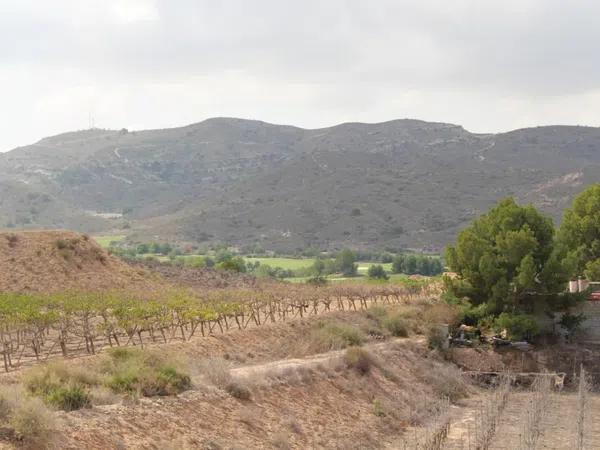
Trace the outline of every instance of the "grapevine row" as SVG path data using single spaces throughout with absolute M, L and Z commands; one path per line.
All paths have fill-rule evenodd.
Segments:
M 172 290 L 144 295 L 120 292 L 36 294 L 0 293 L 0 352 L 3 356 L 4 368 L 7 372 L 22 365 L 27 360 L 41 361 L 56 356 L 70 357 L 97 353 L 101 348 L 128 345 L 145 345 L 149 343 L 164 343 L 174 340 L 186 341 L 197 335 L 203 336 L 225 332 L 231 328 L 239 329 L 335 310 L 351 310 L 366 309 L 371 302 L 400 303 L 431 292 L 436 287 L 423 283 L 401 286 L 369 286 L 354 284 L 319 287 L 299 285 L 269 286 L 257 289 L 223 289 L 199 293 L 183 290 Z

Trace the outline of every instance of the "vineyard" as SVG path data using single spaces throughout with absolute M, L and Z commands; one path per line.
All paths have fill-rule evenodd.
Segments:
M 209 291 L 199 294 L 184 290 L 166 290 L 145 295 L 119 292 L 37 294 L 0 293 L 0 339 L 4 370 L 8 372 L 31 362 L 43 361 L 53 357 L 73 357 L 96 353 L 107 347 L 136 345 L 143 346 L 154 343 L 165 343 L 176 340 L 187 341 L 194 337 L 226 332 L 231 329 L 239 329 L 318 314 L 329 311 L 363 310 L 373 303 L 398 304 L 421 298 L 428 298 L 438 293 L 439 285 L 422 282 L 413 282 L 403 285 L 368 286 L 353 284 L 342 284 L 326 287 L 295 285 L 275 285 L 252 289 L 233 288 Z

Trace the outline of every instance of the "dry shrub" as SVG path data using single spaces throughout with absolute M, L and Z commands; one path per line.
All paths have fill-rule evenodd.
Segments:
M 455 306 L 444 303 L 437 303 L 425 308 L 422 315 L 424 321 L 430 324 L 442 324 L 440 323 L 448 324 L 451 328 L 460 325 L 459 323 L 461 315 L 460 310 Z
M 454 366 L 438 363 L 424 371 L 423 375 L 428 385 L 432 387 L 437 396 L 447 398 L 453 402 L 458 400 L 467 396 L 469 392 L 469 386 L 462 373 L 459 369 Z
M 58 361 L 40 366 L 30 370 L 25 376 L 24 381 L 24 385 L 28 392 L 40 398 L 47 404 L 59 409 L 67 411 L 71 411 L 83 408 L 91 407 L 92 401 L 89 388 L 100 383 L 98 376 L 92 372 L 82 368 L 70 367 L 62 361 Z
M 144 350 L 133 348 L 115 348 L 108 351 L 108 358 L 104 360 L 104 368 L 107 378 L 105 385 L 114 392 L 132 395 L 154 396 L 175 395 L 191 387 L 191 378 L 179 369 L 179 362 L 168 357 L 163 352 Z
M 121 401 L 121 397 L 110 390 L 106 387 L 102 386 L 94 386 L 90 388 L 89 392 L 92 399 L 92 405 L 109 405 L 118 403 Z
M 398 337 L 407 337 L 409 333 L 409 325 L 407 320 L 403 316 L 398 313 L 386 317 L 383 321 L 382 324 L 393 336 Z
M 0 423 L 6 423 L 9 419 L 12 412 L 18 404 L 22 401 L 21 394 L 18 389 L 12 388 L 7 387 L 9 386 L 0 386 Z
M 211 384 L 221 389 L 225 389 L 226 386 L 232 382 L 232 377 L 230 370 L 229 363 L 221 358 L 212 358 L 203 360 L 198 365 L 198 369 L 201 375 Z
M 355 370 L 361 374 L 364 375 L 368 374 L 375 362 L 373 356 L 368 352 L 364 349 L 357 347 L 351 347 L 346 350 L 345 356 L 345 360 L 347 367 Z
M 447 346 L 448 337 L 442 330 L 438 325 L 431 325 L 428 330 L 427 335 L 427 340 L 429 349 L 441 350 L 445 350 Z
M 365 337 L 361 330 L 355 326 L 339 322 L 319 322 L 316 329 L 311 332 L 310 341 L 310 350 L 314 352 L 324 352 L 343 349 L 349 346 L 357 346 L 363 343 Z
M 419 309 L 412 307 L 401 307 L 387 308 L 380 306 L 372 306 L 367 312 L 367 317 L 376 323 L 376 329 L 383 330 L 396 337 L 407 337 L 410 329 L 416 329 L 417 320 L 420 313 Z
M 240 400 L 250 400 L 252 396 L 251 392 L 247 385 L 240 379 L 236 379 L 229 382 L 225 387 L 225 389 L 231 396 Z
M 40 449 L 48 447 L 51 443 L 53 432 L 56 426 L 53 416 L 41 400 L 34 398 L 30 398 L 16 406 L 10 417 L 9 424 L 18 438 L 31 447 Z

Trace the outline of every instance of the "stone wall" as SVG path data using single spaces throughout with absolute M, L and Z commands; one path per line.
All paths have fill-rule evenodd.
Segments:
M 586 319 L 582 325 L 582 339 L 587 342 L 600 343 L 600 302 L 596 301 L 588 301 L 578 309 L 585 315 Z

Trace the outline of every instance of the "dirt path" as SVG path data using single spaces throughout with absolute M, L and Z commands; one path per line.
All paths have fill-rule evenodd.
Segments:
M 476 437 L 477 421 L 485 398 L 485 394 L 467 399 L 463 403 L 460 407 L 452 406 L 451 413 L 451 426 L 443 448 L 450 449 L 469 449 L 475 447 Z
M 383 447 L 397 441 L 403 432 L 401 422 L 393 416 L 383 417 L 374 413 L 374 399 L 392 399 L 393 393 L 403 389 L 406 379 L 414 392 L 422 392 L 424 388 L 420 379 L 410 379 L 415 370 L 410 363 L 419 364 L 417 354 L 412 353 L 416 342 L 422 342 L 421 337 L 414 339 L 399 339 L 364 345 L 365 349 L 385 359 L 389 368 L 399 374 L 398 380 L 390 380 L 376 370 L 365 376 L 343 366 L 339 369 L 326 366 L 342 359 L 344 351 L 336 351 L 300 358 L 288 359 L 236 367 L 231 370 L 232 376 L 239 378 L 257 375 L 261 384 L 253 385 L 250 400 L 239 400 L 216 388 L 199 381 L 194 389 L 187 391 L 176 397 L 160 397 L 146 398 L 66 413 L 58 413 L 60 424 L 60 449 L 170 449 L 242 448 L 246 449 L 299 448 L 358 450 Z
M 291 358 L 235 368 L 231 369 L 231 374 L 236 377 L 248 377 L 289 370 L 306 369 L 313 369 L 319 366 L 337 362 L 343 359 L 346 350 L 337 350 L 301 358 Z M 361 347 L 369 352 L 382 350 L 397 342 L 400 343 L 411 343 L 424 346 L 425 338 L 421 336 L 416 336 L 409 338 L 391 339 L 386 341 L 373 344 L 366 344 Z

